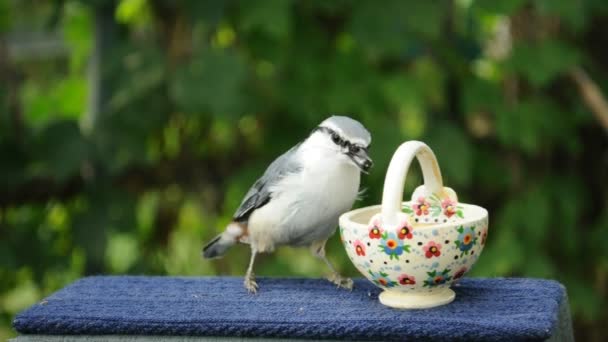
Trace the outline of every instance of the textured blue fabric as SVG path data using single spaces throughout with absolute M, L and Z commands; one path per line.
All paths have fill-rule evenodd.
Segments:
M 243 289 L 242 278 L 224 277 L 189 277 L 99 276 L 82 279 L 49 297 L 18 315 L 12 323 L 18 332 L 29 334 L 94 334 L 233 336 L 361 340 L 446 340 L 489 341 L 543 340 L 549 338 L 557 324 L 559 303 L 566 298 L 564 287 L 555 281 L 531 279 L 496 278 L 488 279 L 465 278 L 453 287 L 457 295 L 455 301 L 448 305 L 431 309 L 402 311 L 385 307 L 378 302 L 379 289 L 366 280 L 358 279 L 352 292 L 339 289 L 323 279 L 293 279 L 263 278 L 257 279 L 261 289 L 257 295 L 250 295 Z

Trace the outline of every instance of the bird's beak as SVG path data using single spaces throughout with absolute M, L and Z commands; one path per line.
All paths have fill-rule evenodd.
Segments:
M 362 172 L 366 173 L 370 170 L 373 165 L 372 161 L 369 157 L 366 149 L 361 148 L 355 153 L 351 152 L 350 150 L 347 154 L 350 158 L 359 168 Z

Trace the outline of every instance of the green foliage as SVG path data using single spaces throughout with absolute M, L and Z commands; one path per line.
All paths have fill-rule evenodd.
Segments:
M 608 195 L 606 155 L 608 148 L 606 135 L 573 82 L 570 70 L 581 66 L 608 95 L 605 41 L 608 7 L 603 0 L 560 1 L 550 0 L 400 1 L 324 1 L 68 0 L 54 2 L 0 1 L 0 225 L 0 340 L 13 335 L 9 324 L 15 313 L 74 280 L 89 274 L 243 275 L 249 253 L 247 247 L 234 247 L 224 260 L 200 260 L 200 248 L 227 224 L 245 192 L 276 156 L 307 136 L 313 127 L 331 113 L 345 113 L 362 121 L 374 136 L 370 153 L 376 164 L 370 175 L 363 176 L 364 198 L 357 207 L 379 203 L 386 169 L 396 146 L 407 139 L 425 140 L 438 155 L 445 184 L 455 189 L 463 202 L 479 204 L 490 210 L 490 233 L 483 254 L 473 271 L 476 276 L 517 276 L 554 278 L 567 285 L 579 340 L 599 340 L 606 335 L 608 292 Z M 259 257 L 255 273 L 265 276 L 320 276 L 328 270 L 306 250 L 281 248 L 274 254 Z M 31 31 L 58 38 L 64 48 L 13 54 L 22 46 L 2 34 Z M 328 242 L 328 255 L 345 274 L 358 275 L 335 236 Z M 406 181 L 405 197 L 423 180 L 416 166 Z
M 227 116 L 236 116 L 244 111 L 246 102 L 243 96 L 242 86 L 246 76 L 244 63 L 236 54 L 229 51 L 223 51 L 211 50 L 195 55 L 191 62 L 178 68 L 170 84 L 171 99 L 175 102 L 178 111 L 201 115 L 208 113 L 222 117 Z
M 523 43 L 515 45 L 513 53 L 507 64 L 507 70 L 520 74 L 536 86 L 543 86 L 578 63 L 580 59 L 578 51 L 562 42 L 550 40 L 542 40 L 544 41 L 533 43 Z

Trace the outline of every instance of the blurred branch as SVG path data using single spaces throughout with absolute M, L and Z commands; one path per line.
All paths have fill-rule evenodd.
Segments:
M 82 177 L 74 177 L 63 183 L 60 183 L 50 178 L 38 178 L 32 179 L 8 191 L 3 191 L 0 195 L 0 208 L 12 206 L 16 206 L 33 203 L 44 203 L 54 198 L 68 199 L 82 191 L 84 183 Z
M 574 82 L 578 87 L 580 93 L 585 103 L 606 131 L 608 132 L 608 102 L 602 93 L 600 87 L 593 81 L 585 70 L 579 67 L 574 67 L 570 73 L 570 75 Z
M 114 20 L 115 6 L 114 0 L 103 5 L 99 5 L 95 7 L 94 45 L 88 69 L 88 78 L 89 90 L 87 104 L 87 111 L 83 125 L 85 132 L 92 132 L 97 124 L 99 117 L 106 109 L 109 98 L 110 91 L 107 78 L 103 71 L 103 66 L 108 62 L 112 47 L 116 39 L 117 24 Z
M 58 0 L 54 2 L 52 12 L 45 26 L 46 26 L 48 30 L 55 30 L 58 26 L 59 23 L 62 18 L 63 13 L 65 4 L 65 0 Z
M 0 83 L 8 86 L 7 92 L 8 110 L 7 116 L 9 114 L 12 125 L 12 134 L 18 142 L 21 138 L 21 134 L 23 130 L 23 121 L 21 108 L 18 91 L 20 78 L 19 72 L 12 66 L 10 61 L 8 44 L 4 36 L 0 35 Z

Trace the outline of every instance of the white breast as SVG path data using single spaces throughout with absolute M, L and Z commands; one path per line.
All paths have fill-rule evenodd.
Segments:
M 351 208 L 356 198 L 359 189 L 360 175 L 358 168 L 349 162 L 346 156 L 338 155 L 335 151 L 318 147 L 301 148 L 297 156 L 303 166 L 300 172 L 287 176 L 272 188 L 273 197 L 268 204 L 252 213 L 249 222 L 249 232 L 251 244 L 259 251 L 270 251 L 277 245 L 307 245 L 313 242 L 325 240 L 334 233 L 338 223 L 339 216 Z

